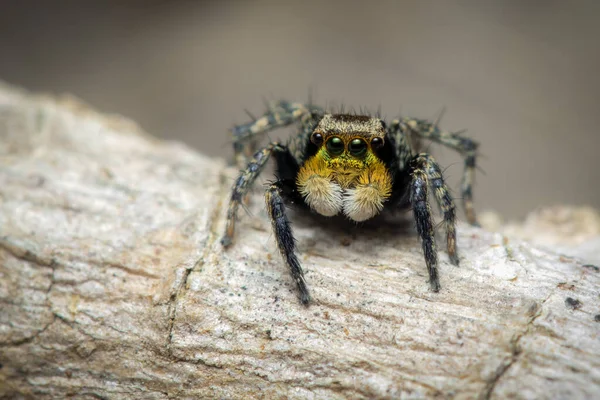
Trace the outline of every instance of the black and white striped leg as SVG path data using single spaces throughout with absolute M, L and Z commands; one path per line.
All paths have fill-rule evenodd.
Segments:
M 286 209 L 280 186 L 277 182 L 269 187 L 265 193 L 265 198 L 268 214 L 272 224 L 272 228 L 277 242 L 277 246 L 283 258 L 290 269 L 293 278 L 297 285 L 301 302 L 305 305 L 308 305 L 311 299 L 305 280 L 303 271 L 296 255 L 296 245 L 289 220 L 286 213 Z
M 432 189 L 437 202 L 443 214 L 444 222 L 444 226 L 446 233 L 447 249 L 450 260 L 454 265 L 458 265 L 459 261 L 457 253 L 455 224 L 456 216 L 456 208 L 448 188 L 443 179 L 441 169 L 433 157 L 426 153 L 420 153 L 414 160 L 415 167 L 425 172 L 431 189 Z
M 465 157 L 464 166 L 464 171 L 462 179 L 461 188 L 462 200 L 467 220 L 470 224 L 478 226 L 473 200 L 473 193 L 472 189 L 475 178 L 476 159 L 478 143 L 468 138 L 461 136 L 459 132 L 452 132 L 440 130 L 436 123 L 424 120 L 409 118 L 403 118 L 401 124 L 422 137 L 444 145 L 454 149 L 459 152 Z
M 226 230 L 221 240 L 222 246 L 227 247 L 232 244 L 235 228 L 235 224 L 239 207 L 242 202 L 244 197 L 264 168 L 271 155 L 275 152 L 288 152 L 287 148 L 274 141 L 264 148 L 255 153 L 244 171 L 239 175 L 234 184 L 227 213 L 227 217 Z
M 415 220 L 418 233 L 421 239 L 423 251 L 429 275 L 429 280 L 431 288 L 434 292 L 438 292 L 440 288 L 438 273 L 438 262 L 434 231 L 434 228 L 428 196 L 429 184 L 427 174 L 421 169 L 415 169 L 412 173 L 412 178 L 410 196 L 410 200 Z
M 270 104 L 268 110 L 262 116 L 255 118 L 250 122 L 234 126 L 231 131 L 236 161 L 237 165 L 241 168 L 247 163 L 249 158 L 256 150 L 256 146 L 263 134 L 272 130 L 290 125 L 300 120 L 304 117 L 311 114 L 311 110 L 316 108 L 300 103 L 294 103 L 282 100 Z

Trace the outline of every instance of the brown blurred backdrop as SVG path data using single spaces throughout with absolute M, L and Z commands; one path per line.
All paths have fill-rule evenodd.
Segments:
M 600 134 L 597 121 L 600 106 L 600 1 L 586 1 L 328 1 L 46 1 L 1 1 L 0 6 L 0 79 L 37 91 L 71 92 L 101 110 L 130 116 L 155 136 L 184 141 L 209 155 L 230 156 L 226 131 L 232 124 L 246 121 L 245 108 L 256 114 L 263 112 L 262 98 L 304 100 L 312 87 L 317 103 L 380 108 L 388 118 L 404 115 L 433 118 L 444 106 L 447 111 L 441 126 L 453 130 L 468 128 L 468 134 L 481 143 L 483 174 L 478 173 L 475 193 L 478 210 L 496 209 L 508 217 L 519 217 L 535 207 L 560 203 L 600 206 L 599 171 Z M 451 151 L 434 145 L 432 150 L 444 167 L 456 194 L 462 167 L 457 156 Z M 271 137 L 286 137 L 285 131 Z

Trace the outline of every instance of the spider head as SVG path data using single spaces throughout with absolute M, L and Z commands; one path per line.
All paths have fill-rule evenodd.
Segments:
M 325 151 L 320 156 L 332 159 L 339 157 L 346 159 L 364 160 L 371 154 L 379 148 L 383 146 L 385 133 L 385 128 L 384 124 L 380 119 L 367 116 L 340 114 L 326 114 L 320 121 L 314 130 L 311 136 L 311 141 Z
M 315 157 L 320 164 L 332 170 L 338 183 L 344 187 L 354 186 L 359 175 L 375 163 L 380 162 L 375 152 L 384 145 L 385 128 L 384 124 L 380 119 L 367 116 L 340 114 L 326 114 L 317 125 L 311 136 L 311 142 L 318 147 Z
M 391 176 L 384 163 L 377 155 L 377 150 L 384 145 L 385 135 L 385 125 L 380 119 L 371 117 L 341 114 L 325 114 L 313 131 L 310 139 L 317 151 L 303 163 L 297 177 L 297 185 L 306 202 L 318 213 L 328 216 L 342 212 L 355 221 L 360 221 L 370 218 L 381 210 L 384 201 L 391 195 Z

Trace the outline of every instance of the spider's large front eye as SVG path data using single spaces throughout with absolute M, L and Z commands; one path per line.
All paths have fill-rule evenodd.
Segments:
M 367 149 L 367 145 L 365 141 L 361 139 L 354 139 L 350 142 L 349 147 L 349 151 L 352 156 L 357 157 L 363 156 L 366 153 Z
M 326 144 L 328 152 L 333 155 L 337 155 L 341 154 L 344 150 L 344 144 L 342 140 L 338 137 L 334 137 L 330 139 L 329 139 Z

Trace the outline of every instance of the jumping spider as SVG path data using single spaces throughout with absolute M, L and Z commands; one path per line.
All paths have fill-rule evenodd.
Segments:
M 365 221 L 380 213 L 384 207 L 399 209 L 412 208 L 428 271 L 431 288 L 435 293 L 440 289 L 437 254 L 429 195 L 433 195 L 441 209 L 446 233 L 447 250 L 452 263 L 458 266 L 455 229 L 455 206 L 436 161 L 427 153 L 416 153 L 410 143 L 410 137 L 426 138 L 458 150 L 465 158 L 465 168 L 461 187 L 462 199 L 468 222 L 476 225 L 472 195 L 477 143 L 459 134 L 440 130 L 435 123 L 420 119 L 406 118 L 394 120 L 388 125 L 381 119 L 366 115 L 331 114 L 314 105 L 280 101 L 271 105 L 262 117 L 233 128 L 234 148 L 238 163 L 251 156 L 246 168 L 235 181 L 227 214 L 227 227 L 221 242 L 224 247 L 231 245 L 234 233 L 237 211 L 245 196 L 271 156 L 275 159 L 277 180 L 266 189 L 265 200 L 278 248 L 289 268 L 298 288 L 301 302 L 307 306 L 311 299 L 296 252 L 295 241 L 286 212 L 286 204 L 302 205 L 323 216 L 343 215 L 354 221 Z M 260 134 L 295 123 L 299 124 L 299 131 L 286 146 L 274 141 L 253 154 Z

